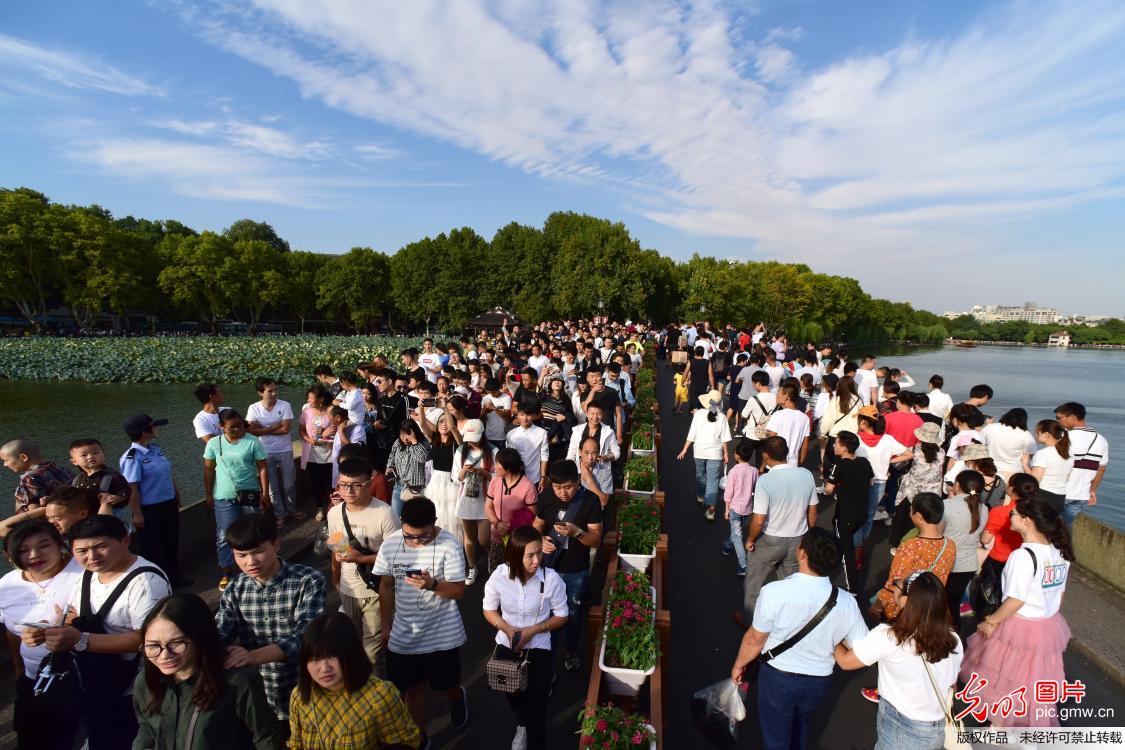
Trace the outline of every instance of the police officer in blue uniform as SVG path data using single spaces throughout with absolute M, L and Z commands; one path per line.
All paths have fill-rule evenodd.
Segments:
M 157 564 L 165 572 L 173 587 L 190 585 L 191 581 L 181 577 L 178 564 L 180 494 L 172 475 L 172 465 L 160 447 L 154 442 L 158 427 L 168 424 L 166 419 L 153 419 L 147 414 L 137 414 L 126 420 L 123 426 L 132 443 L 119 462 L 121 472 L 129 482 L 140 503 L 144 524 L 137 526 L 141 556 Z

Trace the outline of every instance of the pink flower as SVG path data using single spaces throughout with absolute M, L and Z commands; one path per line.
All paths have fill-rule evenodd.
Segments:
M 640 731 L 638 731 L 633 734 L 632 739 L 632 744 L 637 745 L 641 745 L 645 739 L 644 734 Z
M 589 747 L 593 745 L 595 741 L 594 737 L 590 735 L 582 735 L 580 739 L 580 747 Z
M 617 742 L 620 738 L 620 736 L 617 731 L 612 731 L 611 734 L 611 739 L 615 742 Z
M 605 732 L 608 727 L 608 722 L 604 719 L 598 719 L 596 726 L 596 730 Z
M 593 718 L 596 713 L 596 709 L 593 707 L 588 707 L 585 712 L 585 716 L 588 718 Z

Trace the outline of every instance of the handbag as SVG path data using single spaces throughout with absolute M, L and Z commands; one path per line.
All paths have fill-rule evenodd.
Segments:
M 526 649 L 515 650 L 496 644 L 492 656 L 486 663 L 486 677 L 489 688 L 498 692 L 510 694 L 518 694 L 526 691 L 529 683 L 530 661 Z M 536 620 L 541 616 L 545 593 L 545 574 L 540 579 L 539 605 L 536 614 Z M 513 646 L 519 647 L 518 631 Z
M 344 527 L 350 546 L 362 555 L 374 555 L 375 551 L 360 543 L 355 536 L 348 517 L 345 503 L 341 503 L 341 514 Z M 381 576 L 373 574 L 373 565 L 356 563 L 356 571 L 358 576 L 373 593 L 378 594 Z
M 945 718 L 943 749 L 948 750 L 972 750 L 972 745 L 960 739 L 965 733 L 964 724 L 954 718 L 953 709 L 953 700 L 955 688 L 952 684 L 944 697 L 937 685 L 928 661 L 923 656 L 922 661 L 935 695 L 942 707 Z

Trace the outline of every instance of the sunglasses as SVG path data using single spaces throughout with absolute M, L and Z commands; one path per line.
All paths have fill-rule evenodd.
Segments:
M 406 541 L 418 541 L 427 540 L 433 536 L 433 530 L 422 534 L 410 534 L 403 532 L 401 537 Z

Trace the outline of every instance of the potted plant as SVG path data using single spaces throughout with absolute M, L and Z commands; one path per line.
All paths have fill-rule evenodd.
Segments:
M 654 449 L 652 429 L 646 425 L 637 425 L 632 435 L 630 449 L 631 455 L 648 455 L 652 453 Z
M 619 528 L 618 555 L 622 570 L 637 570 L 646 572 L 656 554 L 656 546 L 660 536 L 661 512 L 656 503 L 646 498 L 633 497 L 629 499 L 619 508 L 617 518 Z
M 594 750 L 635 750 L 646 747 L 652 750 L 656 748 L 656 734 L 654 729 L 642 715 L 630 714 L 610 703 L 607 705 L 587 706 L 579 716 L 579 748 L 590 748 Z
M 631 456 L 625 465 L 625 483 L 624 487 L 626 495 L 631 494 L 651 496 L 656 488 L 657 480 L 653 455 L 639 455 Z
M 637 570 L 618 571 L 612 584 L 605 609 L 605 629 L 599 654 L 600 666 L 606 677 L 609 694 L 635 697 L 640 691 L 647 679 L 655 670 L 658 652 L 655 613 L 656 592 L 645 574 Z

